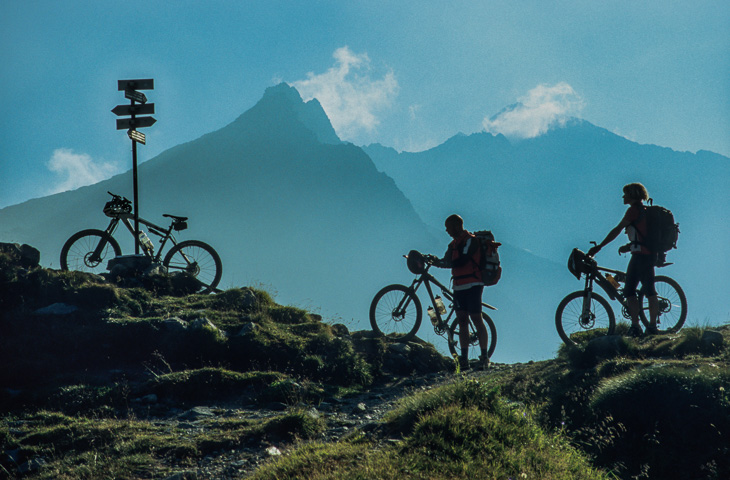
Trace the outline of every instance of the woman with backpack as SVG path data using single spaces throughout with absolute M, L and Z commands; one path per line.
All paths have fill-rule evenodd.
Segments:
M 643 202 L 649 200 L 648 190 L 640 183 L 633 183 L 623 186 L 623 203 L 629 206 L 624 216 L 618 225 L 612 229 L 601 243 L 589 249 L 588 255 L 593 257 L 605 246 L 617 238 L 624 229 L 627 233 L 630 243 L 619 248 L 619 253 L 632 253 L 627 269 L 624 293 L 632 323 L 628 334 L 637 337 L 643 334 L 640 324 L 639 315 L 640 306 L 637 291 L 638 285 L 641 281 L 641 292 L 649 301 L 650 325 L 647 329 L 648 333 L 657 334 L 658 299 L 655 287 L 655 272 L 654 268 L 657 262 L 657 253 L 651 251 L 642 243 L 647 237 L 646 206 Z

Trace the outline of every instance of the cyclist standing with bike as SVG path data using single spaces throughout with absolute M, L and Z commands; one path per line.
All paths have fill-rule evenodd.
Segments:
M 642 239 L 647 238 L 646 207 L 643 202 L 649 199 L 648 190 L 640 183 L 633 183 L 623 186 L 623 203 L 630 206 L 619 224 L 610 231 L 601 243 L 589 249 L 588 255 L 593 257 L 605 246 L 617 238 L 624 228 L 629 238 L 630 243 L 619 248 L 619 253 L 631 252 L 631 258 L 627 268 L 624 292 L 632 324 L 628 334 L 637 337 L 643 334 L 640 324 L 639 313 L 640 306 L 636 290 L 640 281 L 642 285 L 641 291 L 648 300 L 650 316 L 650 325 L 646 328 L 649 333 L 657 333 L 658 301 L 655 285 L 655 272 L 654 268 L 657 261 L 657 255 L 642 244 Z
M 454 308 L 459 327 L 460 344 L 461 348 L 460 369 L 464 371 L 470 368 L 468 361 L 469 329 L 468 323 L 470 318 L 475 327 L 481 350 L 481 367 L 485 368 L 489 366 L 488 345 L 488 336 L 485 324 L 482 318 L 481 307 L 483 288 L 478 257 L 481 253 L 478 240 L 471 233 L 464 229 L 463 220 L 459 215 L 454 214 L 445 219 L 446 232 L 454 239 L 449 245 L 445 255 L 442 259 L 434 258 L 433 265 L 442 268 L 452 268 L 452 274 L 454 297 Z

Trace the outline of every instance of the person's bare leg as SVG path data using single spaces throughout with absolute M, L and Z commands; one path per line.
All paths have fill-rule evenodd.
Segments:
M 470 318 L 475 327 L 481 350 L 481 356 L 482 368 L 487 368 L 489 365 L 488 346 L 488 341 L 489 341 L 487 329 L 480 312 L 470 314 Z
M 632 327 L 637 333 L 642 331 L 641 330 L 639 315 L 639 303 L 638 298 L 634 297 L 627 298 L 627 308 L 630 315 L 632 323 Z
M 457 321 L 459 322 L 459 337 L 461 353 L 459 361 L 461 370 L 465 370 L 469 368 L 468 356 L 469 340 L 469 314 L 465 311 L 457 311 L 456 314 Z

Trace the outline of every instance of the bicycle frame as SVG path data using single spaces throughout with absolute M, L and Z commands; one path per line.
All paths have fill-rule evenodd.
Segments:
M 415 279 L 408 288 L 411 291 L 415 294 L 421 285 L 425 285 L 430 300 L 437 317 L 437 322 L 434 326 L 434 331 L 439 335 L 443 335 L 455 311 L 452 307 L 444 319 L 436 305 L 435 297 L 431 283 L 439 287 L 444 298 L 448 301 L 453 304 L 453 292 L 440 282 L 432 275 L 428 271 L 431 265 L 427 264 L 424 272 Z M 406 295 L 402 301 L 405 301 L 405 304 L 399 304 L 397 308 L 399 310 L 406 308 L 408 305 L 410 297 Z M 492 306 L 482 302 L 482 306 L 492 310 L 497 310 Z
M 604 274 L 612 274 L 616 280 L 621 283 L 625 282 L 626 274 L 621 271 L 595 265 L 591 273 L 586 274 L 584 292 L 586 297 L 589 298 L 592 291 L 594 283 L 598 284 L 611 300 L 618 301 L 625 310 L 621 312 L 624 317 L 629 318 L 628 313 L 628 306 L 626 300 L 622 295 L 618 288 L 613 285 Z M 587 310 L 590 309 L 590 302 L 584 302 L 583 309 L 583 315 L 588 314 Z
M 166 229 L 142 218 L 138 218 L 138 222 L 144 225 L 148 228 L 149 232 L 161 238 L 159 247 L 156 254 L 152 256 L 154 262 L 159 262 L 164 248 L 168 240 L 172 241 L 173 247 L 177 242 L 172 233 L 174 222 Z M 134 227 L 130 221 L 134 217 L 132 213 L 120 214 L 112 218 L 109 225 L 106 229 L 105 232 L 112 236 L 116 230 L 120 222 L 124 225 L 134 238 L 135 232 Z M 98 255 L 103 248 L 105 242 L 102 241 L 93 255 Z M 146 255 L 150 256 L 146 249 L 142 249 Z

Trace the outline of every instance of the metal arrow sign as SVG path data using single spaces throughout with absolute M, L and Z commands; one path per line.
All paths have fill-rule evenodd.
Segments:
M 149 127 L 155 123 L 156 119 L 152 117 L 138 117 L 136 118 L 131 118 L 117 119 L 116 124 L 117 130 L 126 129 L 132 129 Z
M 141 115 L 154 114 L 154 103 L 148 103 L 150 104 L 136 105 L 119 105 L 110 111 L 119 116 L 132 115 Z
M 149 90 L 154 89 L 154 79 L 136 79 L 132 80 L 118 80 L 118 91 L 127 90 Z

